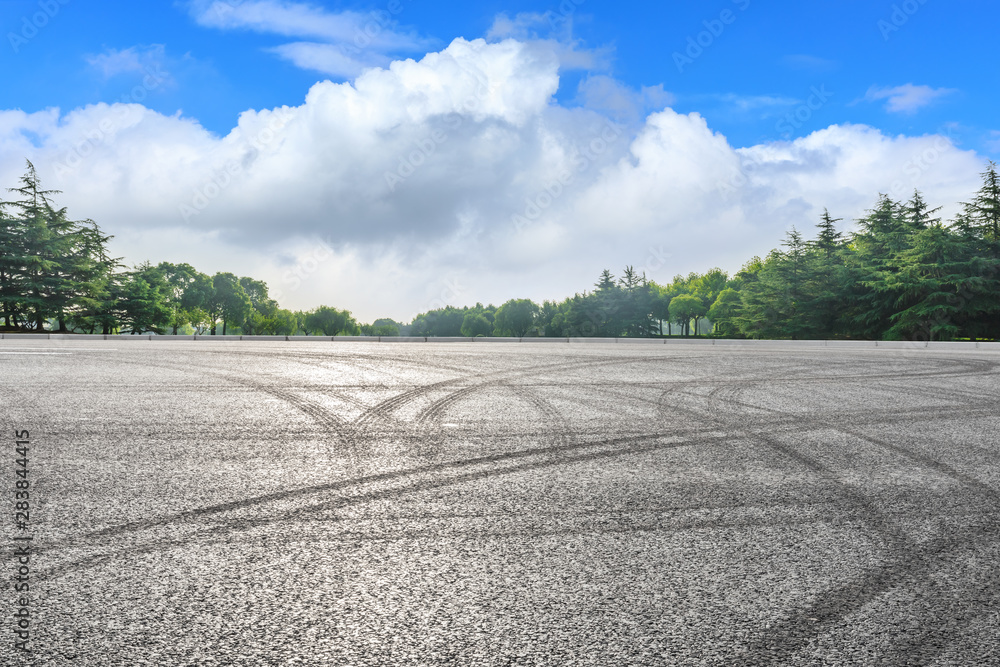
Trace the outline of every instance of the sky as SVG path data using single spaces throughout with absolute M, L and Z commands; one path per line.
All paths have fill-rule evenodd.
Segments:
M 322 304 L 350 310 L 363 323 L 386 316 L 405 322 L 428 309 L 522 298 L 559 300 L 591 288 L 604 268 L 618 275 L 627 264 L 658 282 L 718 266 L 732 274 L 754 255 L 767 255 L 793 226 L 809 237 L 826 207 L 848 232 L 883 193 L 904 201 L 918 188 L 946 221 L 979 188 L 979 173 L 1000 154 L 997 69 L 992 47 L 1000 6 L 990 0 L 727 0 L 645 3 L 587 0 L 486 2 L 233 0 L 121 1 L 109 0 L 0 0 L 2 22 L 0 106 L 0 187 L 14 187 L 29 159 L 72 219 L 93 219 L 113 238 L 109 249 L 125 263 L 187 262 L 209 275 L 222 270 L 265 280 L 283 308 L 308 309 Z

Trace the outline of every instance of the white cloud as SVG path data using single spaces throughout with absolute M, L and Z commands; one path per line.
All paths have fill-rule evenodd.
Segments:
M 199 1 L 192 3 L 192 13 L 200 25 L 222 29 L 249 29 L 257 32 L 278 34 L 283 36 L 320 38 L 333 42 L 357 43 L 358 48 L 370 46 L 384 50 L 411 50 L 426 47 L 426 41 L 413 34 L 396 31 L 396 17 L 387 10 L 376 10 L 366 13 L 350 11 L 330 12 L 320 7 L 304 3 L 279 0 L 251 0 L 235 3 L 224 0 L 213 0 L 209 2 Z
M 244 30 L 305 39 L 271 48 L 272 52 L 300 67 L 341 78 L 352 78 L 368 67 L 388 64 L 390 54 L 409 53 L 428 48 L 433 42 L 414 33 L 399 30 L 398 19 L 405 7 L 400 3 L 389 3 L 386 8 L 363 12 L 350 11 L 332 12 L 312 4 L 282 0 L 193 0 L 190 4 L 191 14 L 200 26 L 226 30 Z
M 624 104 L 648 93 L 631 91 L 612 80 L 597 80 L 582 92 L 594 105 L 565 108 L 552 99 L 559 83 L 559 56 L 541 42 L 457 40 L 440 52 L 366 71 L 352 83 L 316 83 L 300 106 L 244 112 L 228 136 L 218 137 L 188 117 L 160 115 L 138 104 L 94 105 L 65 112 L 0 111 L 0 186 L 14 185 L 27 157 L 35 163 L 46 187 L 64 190 L 57 200 L 76 218 L 94 218 L 115 239 L 111 250 L 131 261 L 188 261 L 205 272 L 228 271 L 265 278 L 287 307 L 305 308 L 324 303 L 348 308 L 367 321 L 384 315 L 402 319 L 444 303 L 501 302 L 511 297 L 560 298 L 590 287 L 602 269 L 635 265 L 656 280 L 717 265 L 732 272 L 751 256 L 776 247 L 788 226 L 809 227 L 825 208 L 848 221 L 863 214 L 882 191 L 904 199 L 917 187 L 948 215 L 977 188 L 983 159 L 939 136 L 889 137 L 867 126 L 833 126 L 796 140 L 735 149 L 700 116 L 662 108 L 632 125 L 616 125 L 608 118 L 618 100 Z
M 803 103 L 795 98 L 786 97 L 775 95 L 740 95 L 732 93 L 711 96 L 724 104 L 728 108 L 742 113 L 751 111 L 764 110 L 765 115 Z
M 550 10 L 544 13 L 532 12 L 521 12 L 511 18 L 505 13 L 498 14 L 486 34 L 486 39 L 492 41 L 507 39 L 514 39 L 526 43 L 535 43 L 553 51 L 557 56 L 562 70 L 606 71 L 610 69 L 614 49 L 609 46 L 586 48 L 580 40 L 574 38 L 573 27 L 576 16 L 576 0 L 568 0 L 560 6 L 559 11 Z
M 164 45 L 160 44 L 138 45 L 122 49 L 107 48 L 103 53 L 86 55 L 85 58 L 89 65 L 100 72 L 106 80 L 122 74 L 132 74 L 146 77 L 151 75 L 155 78 L 158 86 L 173 80 L 169 73 L 165 71 L 167 57 Z
M 659 111 L 675 102 L 675 96 L 664 90 L 662 84 L 652 87 L 644 87 L 639 90 L 632 89 L 613 77 L 602 75 L 593 75 L 581 81 L 578 90 L 577 101 L 587 108 L 606 113 L 616 119 L 628 122 L 637 120 L 651 110 Z
M 896 113 L 911 114 L 943 97 L 958 91 L 953 89 L 943 88 L 934 88 L 924 85 L 905 84 L 901 86 L 891 87 L 882 87 L 872 86 L 867 92 L 864 99 L 868 101 L 887 100 L 886 108 L 889 112 Z
M 376 52 L 346 49 L 338 45 L 310 42 L 295 42 L 274 47 L 269 50 L 300 68 L 316 71 L 337 78 L 349 79 L 369 68 L 389 64 L 390 57 Z

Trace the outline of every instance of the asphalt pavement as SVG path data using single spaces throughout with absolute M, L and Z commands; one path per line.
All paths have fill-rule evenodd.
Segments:
M 0 419 L 3 459 L 5 590 L 0 629 L 0 665 L 1000 665 L 1000 546 L 997 511 L 1000 500 L 1000 353 L 987 351 L 677 345 L 5 340 L 0 342 Z M 30 544 L 28 605 L 19 603 L 17 546 Z M 18 478 L 30 480 L 30 519 L 17 527 L 14 500 Z M 21 608 L 28 609 L 28 655 L 15 647 Z M 26 431 L 27 450 L 16 454 L 16 433 Z

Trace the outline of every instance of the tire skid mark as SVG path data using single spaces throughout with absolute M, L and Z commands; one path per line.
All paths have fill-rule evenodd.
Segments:
M 372 407 L 353 422 L 358 430 L 368 428 L 373 422 L 389 419 L 395 410 L 436 390 L 451 387 L 457 384 L 480 381 L 471 386 L 461 387 L 455 391 L 462 395 L 475 391 L 486 386 L 496 385 L 513 379 L 536 376 L 540 374 L 573 370 L 595 366 L 620 364 L 623 360 L 619 358 L 612 359 L 602 358 L 598 359 L 588 358 L 583 360 L 557 363 L 498 372 L 480 373 L 418 386 L 389 398 Z M 629 362 L 643 361 L 648 362 L 657 359 L 646 357 L 628 357 Z M 434 403 L 446 403 L 453 401 L 446 395 Z
M 833 429 L 902 456 L 918 464 L 949 477 L 959 482 L 967 488 L 974 488 L 982 495 L 997 503 L 1000 503 L 1000 495 L 997 490 L 981 480 L 962 472 L 947 464 L 934 458 L 858 431 L 852 428 L 830 424 L 828 428 Z
M 151 519 L 136 521 L 91 531 L 77 537 L 50 545 L 46 550 L 51 553 L 57 547 L 70 546 L 79 541 L 103 539 L 186 521 L 208 517 L 273 502 L 293 499 L 370 484 L 397 480 L 414 476 L 455 470 L 487 464 L 498 463 L 610 444 L 618 442 L 655 438 L 682 437 L 701 437 L 706 429 L 691 428 L 663 433 L 638 434 L 616 439 L 530 448 L 438 463 L 400 470 L 335 481 L 251 497 L 175 513 Z
M 748 664 L 763 665 L 785 665 L 790 663 L 794 654 L 807 646 L 811 640 L 892 589 L 909 582 L 921 582 L 925 588 L 933 573 L 942 567 L 942 560 L 957 558 L 956 550 L 970 550 L 980 543 L 997 539 L 998 526 L 992 526 L 962 531 L 899 551 L 888 561 L 869 569 L 859 576 L 819 595 L 814 603 L 804 608 L 790 610 L 787 618 L 771 626 L 759 640 L 747 646 L 739 658 Z M 964 542 L 957 542 L 959 537 L 965 538 Z
M 499 386 L 499 383 L 493 383 L 487 382 L 460 388 L 435 401 L 425 408 L 414 418 L 413 422 L 418 425 L 421 425 L 439 421 L 447 409 L 452 405 L 473 394 L 495 386 Z
M 996 538 L 996 523 L 983 527 L 964 530 L 920 544 L 889 539 L 900 546 L 887 561 L 869 569 L 858 577 L 821 595 L 818 601 L 801 613 L 796 608 L 790 611 L 798 617 L 780 622 L 759 641 L 751 644 L 746 648 L 754 664 L 775 664 L 787 662 L 792 655 L 827 628 L 876 599 L 889 589 L 908 582 L 927 578 L 948 559 L 957 557 L 956 552 Z M 294 515 L 304 519 L 324 510 L 457 484 L 476 479 L 586 460 L 628 454 L 630 449 L 578 455 L 574 457 L 513 465 L 499 470 L 461 473 L 448 478 L 415 483 L 401 488 L 378 491 L 301 508 Z M 777 452 L 842 487 L 860 501 L 862 509 L 874 510 L 874 518 L 882 519 L 886 516 L 871 505 L 871 499 L 838 478 L 835 472 L 784 443 L 756 435 Z M 883 446 L 864 435 L 843 429 L 825 419 L 817 419 L 808 415 L 795 415 L 768 408 L 746 405 L 757 410 L 769 411 L 776 417 L 773 421 L 757 424 L 757 428 L 787 420 L 789 425 L 804 429 L 832 429 Z M 965 365 L 970 371 L 943 370 L 903 375 L 902 379 L 930 377 L 966 377 L 994 372 L 995 364 Z M 930 457 L 912 459 L 959 480 L 965 487 L 971 485 L 981 492 L 987 491 L 995 499 L 995 490 L 966 475 L 967 480 L 955 476 L 963 474 Z M 749 386 L 774 381 L 768 379 L 727 388 L 721 385 L 710 393 L 709 400 L 721 404 L 738 405 L 726 393 L 735 394 Z M 237 519 L 222 523 L 221 535 L 249 527 L 268 524 L 279 519 Z M 55 570 L 50 576 L 58 576 L 86 566 L 84 562 L 103 563 L 114 559 L 115 555 L 95 555 L 64 572 Z M 819 378 L 794 378 L 795 383 L 809 380 L 842 381 L 844 377 L 831 376 Z M 912 458 L 913 452 L 892 444 L 890 451 Z M 192 535 L 170 541 L 176 545 L 190 544 Z M 886 525 L 880 520 L 867 522 L 874 531 Z M 154 551 L 164 548 L 151 544 L 140 547 L 140 551 Z M 219 527 L 194 534 L 219 535 Z M 871 380 L 879 375 L 864 375 L 856 379 Z M 719 439 L 740 437 L 735 432 Z M 714 422 L 727 423 L 722 417 L 714 417 Z M 967 538 L 964 544 L 956 544 L 958 537 Z M 898 380 L 901 376 L 897 373 L 887 376 Z M 458 391 L 472 391 L 475 387 L 465 387 Z M 646 452 L 658 448 L 646 445 Z M 400 476 L 416 474 L 406 470 Z M 461 381 L 446 381 L 450 386 Z M 713 419 L 708 414 L 700 418 Z
M 991 537 L 995 539 L 998 526 L 995 521 L 984 529 L 970 531 L 970 540 L 958 545 L 955 533 L 920 544 L 894 527 L 890 517 L 876 507 L 862 491 L 838 479 L 834 471 L 772 437 L 760 434 L 760 441 L 837 484 L 851 501 L 857 504 L 869 518 L 867 525 L 888 541 L 891 551 L 886 562 L 872 568 L 856 579 L 823 592 L 815 603 L 803 609 L 793 609 L 787 618 L 770 626 L 758 641 L 747 646 L 743 657 L 749 664 L 787 664 L 794 654 L 829 628 L 876 599 L 892 588 L 910 580 L 927 581 L 931 572 L 940 565 L 940 560 L 963 548 L 971 548 Z M 870 442 L 948 476 L 995 500 L 996 492 L 990 487 L 934 459 L 842 427 L 825 419 L 803 415 L 800 421 L 805 428 L 834 430 Z M 742 407 L 751 407 L 777 415 L 786 414 L 779 410 L 748 405 L 733 398 L 720 399 L 715 395 L 717 402 Z M 736 384 L 729 389 L 732 396 L 747 386 Z
M 935 600 L 951 599 L 948 617 L 953 623 L 946 625 L 942 625 L 938 616 L 927 618 L 927 614 L 920 614 L 927 619 L 917 624 L 917 628 L 910 627 L 908 632 L 893 636 L 892 653 L 903 658 L 895 663 L 903 665 L 908 664 L 907 657 L 919 653 L 924 660 L 934 658 L 946 651 L 975 620 L 992 614 L 1000 602 L 1000 593 L 995 592 L 995 584 L 991 582 L 974 582 L 962 589 L 961 604 L 955 604 L 956 591 L 950 583 L 944 583 L 930 576 L 924 576 L 924 591 L 930 589 Z M 910 609 L 911 621 L 915 612 Z M 969 609 L 970 602 L 975 608 Z
M 348 480 L 270 494 L 265 496 L 182 512 L 155 520 L 135 522 L 88 533 L 83 538 L 109 538 L 192 519 L 200 519 L 277 500 L 286 500 L 326 491 L 334 491 L 364 484 L 412 477 L 417 473 L 435 473 L 453 467 L 459 472 L 450 476 L 419 480 L 397 487 L 373 490 L 311 505 L 267 518 L 235 518 L 220 521 L 211 527 L 166 540 L 154 540 L 142 545 L 134 545 L 126 551 L 116 549 L 112 554 L 93 554 L 39 573 L 38 580 L 54 579 L 77 570 L 113 560 L 124 553 L 131 556 L 187 545 L 204 535 L 220 539 L 224 536 L 252 528 L 309 516 L 317 512 L 342 508 L 514 473 L 527 472 L 571 464 L 721 442 L 727 439 L 727 435 L 709 435 L 699 437 L 695 432 L 690 438 L 678 441 L 678 434 L 654 433 L 587 443 L 577 443 L 488 456 L 403 471 L 373 475 L 356 480 Z M 524 458 L 598 447 L 606 449 L 574 455 L 551 456 L 540 461 L 519 462 Z M 464 467 L 510 460 L 512 465 L 471 472 L 462 472 Z M 39 554 L 57 552 L 57 545 L 42 550 Z M 670 439 L 665 443 L 642 444 L 654 439 Z
M 446 371 L 453 373 L 469 373 L 472 368 L 442 363 L 438 361 L 428 361 L 401 356 L 377 354 L 377 356 L 352 354 L 348 356 L 343 352 L 334 351 L 334 355 L 326 355 L 318 353 L 310 353 L 295 351 L 281 353 L 295 359 L 331 359 L 355 367 L 379 370 L 380 361 L 391 361 L 425 370 L 432 369 Z M 320 364 L 305 364 L 313 366 L 324 367 Z
M 225 380 L 273 397 L 299 410 L 308 416 L 323 429 L 324 435 L 332 432 L 345 448 L 349 457 L 357 460 L 357 448 L 352 431 L 344 421 L 321 405 L 295 393 L 289 388 L 272 385 L 245 377 L 238 377 L 221 369 L 200 365 L 196 371 L 200 373 L 206 371 L 216 375 Z M 191 367 L 160 362 L 142 364 L 146 366 L 154 366 L 176 371 L 195 372 Z M 353 403 L 354 399 L 348 399 L 339 392 L 330 392 L 326 395 Z
M 799 422 L 814 430 L 824 429 L 843 433 L 908 459 L 917 464 L 949 477 L 968 487 L 975 488 L 983 495 L 996 502 L 1000 502 L 1000 495 L 993 487 L 938 460 L 884 440 L 864 433 L 854 428 L 841 425 L 841 419 L 837 419 L 837 415 L 825 415 L 821 417 L 803 416 Z M 950 407 L 934 409 L 913 409 L 920 411 L 915 413 L 893 413 L 889 415 L 881 413 L 870 421 L 876 424 L 886 424 L 895 421 L 939 420 L 947 417 L 970 416 L 970 413 L 980 416 L 991 416 L 992 407 L 980 411 L 958 410 Z M 779 415 L 789 414 L 772 408 L 753 405 L 752 408 Z M 723 401 L 732 405 L 746 406 L 750 404 L 734 399 Z M 843 415 L 849 417 L 855 415 Z
M 358 458 L 355 451 L 356 447 L 346 423 L 321 405 L 303 397 L 289 390 L 272 387 L 260 386 L 254 388 L 273 396 L 298 409 L 313 419 L 316 424 L 324 428 L 324 433 L 333 432 L 346 449 L 344 453 L 353 459 Z
M 373 491 L 355 496 L 326 501 L 300 508 L 285 517 L 298 518 L 315 513 L 398 496 L 404 494 L 426 491 L 513 473 L 527 472 L 572 464 L 685 447 L 717 443 L 728 439 L 729 435 L 713 435 L 676 441 L 678 436 L 671 434 L 652 434 L 646 436 L 621 438 L 594 443 L 563 445 L 545 448 L 545 454 L 559 454 L 541 460 L 518 463 L 504 467 L 470 472 L 463 472 L 444 478 L 430 479 L 404 487 Z M 273 518 L 260 519 L 233 519 L 237 525 L 247 522 L 257 525 L 268 525 L 280 519 Z M 564 452 L 596 447 L 606 447 L 598 451 L 568 455 Z M 640 444 L 651 439 L 671 439 L 666 443 Z M 623 443 L 631 446 L 620 447 Z

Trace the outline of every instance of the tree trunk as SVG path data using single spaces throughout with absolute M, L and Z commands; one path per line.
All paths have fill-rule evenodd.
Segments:
M 224 335 L 225 337 L 227 330 L 227 320 L 225 319 L 223 319 L 223 330 L 222 335 Z

